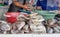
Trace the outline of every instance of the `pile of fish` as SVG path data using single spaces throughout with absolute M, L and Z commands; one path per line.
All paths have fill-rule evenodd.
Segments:
M 42 16 L 37 14 L 38 13 L 33 13 L 35 14 L 30 14 L 30 27 L 33 32 L 31 33 L 38 33 L 38 34 L 42 33 L 46 33 L 46 31 L 45 27 L 42 22 L 45 20 Z
M 1 21 L 0 19 L 0 34 L 35 34 L 48 33 L 60 33 L 60 19 L 59 21 L 55 19 L 50 19 L 46 20 L 40 15 L 36 13 L 31 13 L 33 14 L 30 14 L 26 16 L 22 14 L 21 14 L 17 17 L 17 21 L 15 23 L 11 24 L 12 23 L 8 23 L 5 21 Z

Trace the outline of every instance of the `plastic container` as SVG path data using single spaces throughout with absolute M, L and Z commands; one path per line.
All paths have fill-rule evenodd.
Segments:
M 6 6 L 4 4 L 0 4 L 0 6 Z
M 22 15 L 26 16 L 28 15 L 20 12 L 7 12 L 4 16 L 6 17 L 6 21 L 9 23 L 13 23 L 17 21 L 17 17 L 21 14 L 24 14 Z
M 46 11 L 42 11 L 36 10 L 37 13 L 43 16 L 46 20 L 50 19 L 54 19 L 54 18 L 56 14 L 52 12 Z
M 8 23 L 12 23 L 16 22 L 17 19 L 15 18 L 21 14 L 18 12 L 9 12 L 5 14 L 6 20 Z
M 31 14 L 31 12 L 29 11 L 23 10 L 19 10 L 19 11 L 24 13 Z

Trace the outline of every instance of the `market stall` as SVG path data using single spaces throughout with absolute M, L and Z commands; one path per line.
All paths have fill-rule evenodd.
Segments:
M 24 10 L 20 9 L 22 10 L 19 9 L 19 12 L 7 12 L 9 7 L 8 5 L 0 4 L 0 34 L 44 34 L 51 33 L 49 34 L 54 33 L 60 33 L 60 15 L 59 13 L 60 13 L 60 10 L 59 12 L 60 9 L 59 10 L 50 11 L 45 10 L 41 10 L 43 9 L 39 6 L 32 5 L 30 4 L 26 4 L 27 6 L 31 8 L 31 10 L 27 10 L 23 9 Z M 7 3 L 6 1 L 5 4 Z M 58 14 L 59 14 L 58 16 L 57 14 Z M 59 7 L 60 7 L 60 6 L 59 5 Z M 13 8 L 13 7 L 12 6 L 12 8 Z M 57 16 L 59 17 L 56 17 Z
M 54 18 L 56 14 L 56 13 L 50 12 L 49 11 L 35 10 L 35 11 L 31 11 L 32 13 L 31 14 L 26 13 L 23 11 L 23 12 L 18 12 L 16 13 L 16 12 L 11 12 L 11 13 L 9 12 L 9 13 L 4 13 L 4 15 L 6 19 L 5 19 L 6 21 L 5 22 L 7 22 L 8 25 L 8 24 L 11 31 L 11 34 L 23 34 L 24 33 L 25 34 L 29 33 L 29 34 L 35 34 L 36 33 L 36 34 L 41 34 L 41 33 L 53 33 L 53 30 L 55 33 L 58 33 L 59 31 L 54 31 L 51 27 L 53 27 L 53 28 L 57 28 L 57 27 L 55 27 L 55 25 L 54 24 L 56 23 L 56 26 L 58 26 L 58 22 L 56 23 L 56 20 Z M 5 34 L 7 34 L 7 31 L 8 31 L 8 33 L 10 34 L 9 30 L 6 31 L 4 31 Z M 11 29 L 11 27 L 13 28 Z M 50 31 L 52 29 L 52 31 Z M 0 22 L 3 23 L 3 22 Z M 16 28 L 17 28 L 17 31 Z M 58 30 L 59 30 L 59 27 Z M 51 23 L 53 23 L 51 24 Z M 2 24 L 1 25 L 2 25 Z M 4 25 L 3 26 L 4 26 Z M 8 27 L 8 26 L 7 26 Z M 47 28 L 48 27 L 48 28 Z M 22 29 L 23 28 L 23 29 Z M 51 28 L 51 29 L 50 28 Z M 22 29 L 22 30 L 21 30 Z M 55 29 L 56 30 L 56 29 Z

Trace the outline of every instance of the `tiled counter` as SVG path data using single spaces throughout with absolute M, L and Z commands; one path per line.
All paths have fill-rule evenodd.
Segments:
M 10 34 L 6 35 L 0 35 L 0 37 L 60 37 L 60 34 L 14 34 L 8 35 Z

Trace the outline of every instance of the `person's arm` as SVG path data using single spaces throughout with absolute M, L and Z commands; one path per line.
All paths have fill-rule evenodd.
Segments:
M 22 7 L 23 9 L 24 6 L 18 2 L 16 1 L 13 2 L 15 6 L 20 7 Z
M 13 1 L 14 5 L 18 7 L 20 7 L 24 9 L 28 10 L 28 7 L 27 6 L 20 3 L 16 1 Z

